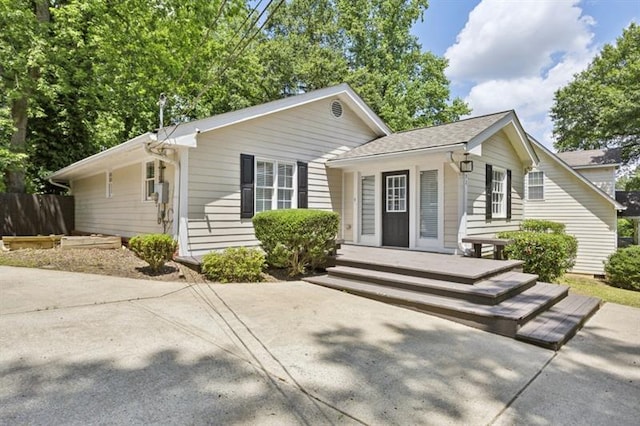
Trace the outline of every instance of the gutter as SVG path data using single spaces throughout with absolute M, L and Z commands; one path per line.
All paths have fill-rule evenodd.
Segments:
M 364 156 L 349 158 L 328 160 L 326 163 L 328 167 L 346 165 L 367 161 L 374 161 L 380 159 L 385 160 L 387 159 L 423 153 L 440 152 L 449 152 L 456 148 L 463 148 L 466 150 L 466 144 L 465 142 L 462 143 L 424 148 L 420 148 L 396 152 L 380 154 L 372 154 Z

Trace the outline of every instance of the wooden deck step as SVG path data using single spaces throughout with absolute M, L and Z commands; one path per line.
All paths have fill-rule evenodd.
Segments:
M 477 303 L 495 305 L 514 295 L 523 291 L 535 285 L 537 279 L 537 275 L 511 271 L 502 273 L 484 280 L 479 281 L 472 285 L 412 276 L 394 273 L 342 266 L 327 268 L 327 273 L 332 277 L 361 281 L 408 290 L 455 298 Z
M 546 312 L 543 313 L 520 328 L 516 335 L 516 339 L 535 344 L 550 349 L 557 350 L 579 330 L 589 317 L 593 315 L 600 307 L 601 301 L 595 298 L 575 294 L 571 294 L 553 306 Z
M 416 251 L 347 245 L 343 245 L 335 261 L 336 266 L 345 266 L 426 278 L 468 284 L 472 284 L 483 279 L 516 269 L 521 268 L 523 262 L 518 260 L 506 260 L 502 261 L 464 257 L 445 254 L 429 253 Z
M 564 298 L 568 291 L 568 287 L 553 284 L 539 283 L 519 294 L 495 305 L 485 305 L 448 297 L 432 295 L 405 289 L 389 287 L 376 284 L 335 277 L 325 276 L 304 278 L 307 282 L 345 291 L 372 299 L 407 307 L 427 312 L 485 330 L 510 337 L 514 337 L 519 327 L 537 314 Z

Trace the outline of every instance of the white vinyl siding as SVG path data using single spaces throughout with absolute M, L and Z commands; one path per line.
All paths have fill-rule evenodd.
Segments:
M 375 235 L 375 176 L 363 176 L 361 182 L 361 198 L 362 202 L 360 224 L 361 222 L 361 235 Z
M 438 226 L 439 217 L 438 192 L 438 170 L 420 171 L 420 238 L 437 238 L 439 233 Z
M 585 168 L 575 170 L 587 179 L 610 196 L 615 197 L 615 185 L 616 171 L 615 167 L 607 166 L 608 167 Z
M 467 227 L 467 236 L 483 236 L 492 237 L 497 233 L 503 231 L 518 230 L 523 217 L 524 181 L 523 166 L 518 156 L 504 132 L 500 131 L 482 143 L 482 156 L 470 155 L 469 159 L 474 161 L 474 171 L 468 174 Z M 511 170 L 511 195 L 512 201 L 511 206 L 511 219 L 499 218 L 486 219 L 485 168 L 487 164 L 507 170 Z
M 144 202 L 144 185 L 140 183 L 146 181 L 144 167 L 139 162 L 130 165 L 112 170 L 112 198 L 105 198 L 105 177 L 103 172 L 83 179 L 73 180 L 72 185 L 72 192 L 75 198 L 75 229 L 84 232 L 118 235 L 125 237 L 130 237 L 138 234 L 163 232 L 162 225 L 158 225 L 157 220 L 158 209 L 154 203 Z M 172 199 L 174 192 L 173 175 L 173 168 L 170 164 L 166 164 L 165 175 L 165 181 L 169 183 L 169 199 Z
M 540 149 L 536 148 L 536 152 L 540 158 L 540 162 L 537 168 L 545 173 L 545 202 L 527 202 L 525 212 L 527 218 L 548 220 L 564 223 L 566 227 L 566 233 L 575 236 L 578 242 L 578 249 L 576 263 L 572 271 L 577 273 L 604 274 L 604 262 L 609 255 L 615 251 L 617 245 L 616 232 L 616 211 L 612 204 L 570 172 L 560 165 L 545 152 Z
M 527 200 L 544 200 L 544 172 L 540 171 L 530 171 L 527 176 Z
M 372 130 L 347 106 L 343 104 L 343 115 L 337 120 L 331 113 L 331 99 L 317 101 L 291 109 L 198 135 L 198 146 L 189 151 L 188 184 L 188 204 L 189 249 L 193 255 L 203 254 L 212 250 L 235 246 L 256 246 L 259 242 L 255 239 L 251 219 L 240 220 L 240 193 L 239 189 L 240 153 L 253 155 L 258 159 L 266 159 L 293 164 L 299 161 L 308 163 L 308 208 L 342 212 L 342 171 L 335 169 L 327 169 L 325 161 L 376 137 Z

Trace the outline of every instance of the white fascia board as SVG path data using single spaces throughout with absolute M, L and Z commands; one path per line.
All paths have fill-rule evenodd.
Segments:
M 151 133 L 147 132 L 123 143 L 83 159 L 53 173 L 46 177 L 46 179 L 61 180 L 68 180 L 75 174 L 81 173 L 84 168 L 91 167 L 94 169 L 102 163 L 108 161 L 108 159 L 116 155 L 133 151 L 142 147 L 146 143 L 151 142 L 153 139 Z
M 367 122 L 368 126 L 380 136 L 390 135 L 391 131 L 386 125 L 364 102 L 346 83 L 337 86 L 316 90 L 311 92 L 293 96 L 259 105 L 198 120 L 179 124 L 175 126 L 165 128 L 164 132 L 171 138 L 177 139 L 183 136 L 199 132 L 207 132 L 262 117 L 327 98 L 337 97 L 349 104 L 363 121 Z M 158 140 L 163 142 L 163 136 L 159 135 Z
M 626 210 L 626 207 L 619 203 L 613 198 L 575 170 L 541 143 L 531 136 L 527 135 L 530 142 L 544 152 L 558 164 L 592 189 L 602 196 L 616 208 L 616 210 Z
M 458 149 L 464 150 L 466 143 L 458 143 L 454 144 L 432 147 L 401 151 L 381 154 L 374 154 L 352 158 L 329 160 L 325 163 L 329 168 L 334 167 L 338 168 L 360 163 L 394 159 L 407 156 L 413 156 L 425 153 L 435 153 L 451 151 Z
M 618 168 L 620 165 L 620 163 L 608 163 L 610 164 L 591 165 L 587 165 L 569 166 L 577 170 L 583 169 L 587 169 L 606 168 Z

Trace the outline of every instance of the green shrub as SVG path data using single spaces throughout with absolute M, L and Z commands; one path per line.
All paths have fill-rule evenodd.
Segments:
M 223 283 L 232 282 L 258 282 L 262 280 L 262 272 L 265 266 L 265 257 L 263 252 L 257 249 L 251 249 L 243 247 L 237 248 L 228 248 L 221 252 L 212 252 L 203 256 L 202 265 L 202 271 L 209 279 Z
M 573 236 L 562 233 L 553 233 L 522 231 L 499 232 L 498 237 L 512 239 L 513 243 L 505 247 L 504 252 L 508 259 L 524 260 L 523 271 L 527 273 L 538 274 L 540 281 L 551 282 L 562 275 L 574 265 L 577 251 L 577 240 Z
M 631 246 L 619 249 L 609 257 L 605 264 L 606 279 L 609 284 L 616 287 L 632 290 L 640 291 L 640 246 Z
M 177 243 L 170 235 L 162 234 L 148 234 L 146 235 L 139 235 L 134 237 L 129 240 L 129 248 L 141 259 L 148 263 L 153 272 L 159 272 L 167 261 L 171 260 L 177 248 Z
M 293 276 L 303 274 L 309 270 L 321 268 L 325 266 L 330 252 L 335 249 L 335 239 L 338 231 L 339 219 L 338 214 L 334 212 L 304 209 L 288 209 L 262 212 L 254 216 L 253 221 L 256 236 L 267 255 L 266 259 L 268 264 L 275 267 L 288 269 L 289 275 Z
M 619 237 L 634 237 L 634 226 L 633 222 L 629 219 L 625 218 L 621 218 L 617 220 L 617 233 Z
M 524 219 L 520 227 L 521 230 L 526 231 L 548 233 L 564 233 L 565 229 L 565 225 L 562 223 L 555 222 L 547 220 L 537 219 Z

